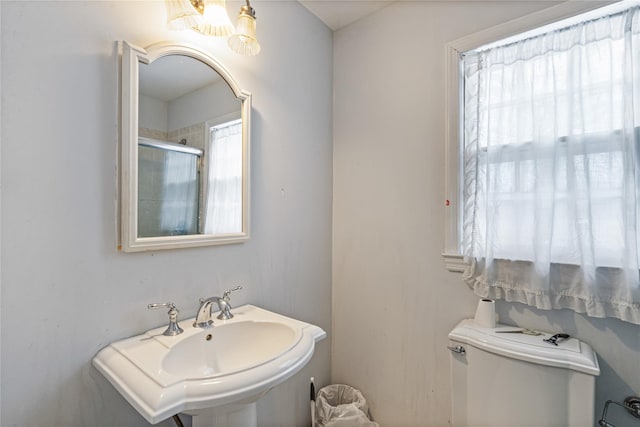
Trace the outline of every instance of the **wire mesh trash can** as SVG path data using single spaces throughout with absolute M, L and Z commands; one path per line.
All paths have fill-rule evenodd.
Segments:
M 315 427 L 378 427 L 379 424 L 370 420 L 368 406 L 366 400 L 360 391 L 350 386 L 342 384 L 334 384 L 322 388 L 318 393 L 316 400 Z

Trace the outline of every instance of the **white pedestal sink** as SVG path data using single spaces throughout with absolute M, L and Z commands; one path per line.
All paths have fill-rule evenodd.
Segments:
M 181 412 L 194 416 L 193 427 L 234 426 L 249 427 L 256 424 L 255 402 L 269 390 L 287 379 L 304 367 L 313 354 L 316 342 L 325 338 L 326 334 L 321 328 L 250 305 L 234 309 L 234 319 L 217 321 L 208 329 L 193 328 L 193 319 L 179 321 L 185 332 L 175 337 L 163 336 L 164 327 L 151 330 L 141 335 L 115 342 L 101 350 L 93 359 L 93 364 L 148 422 L 155 424 Z

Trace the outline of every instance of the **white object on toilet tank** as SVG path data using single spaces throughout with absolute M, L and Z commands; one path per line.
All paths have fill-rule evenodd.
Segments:
M 589 345 L 573 338 L 559 342 L 557 346 L 544 342 L 552 333 L 536 336 L 517 333 L 495 333 L 500 330 L 517 330 L 521 328 L 497 324 L 495 328 L 486 328 L 469 319 L 461 322 L 449 335 L 451 354 L 452 426 L 460 427 L 594 427 L 594 406 L 595 378 L 600 372 L 596 354 Z
M 478 303 L 474 320 L 477 324 L 483 327 L 490 328 L 494 328 L 496 324 L 495 301 L 490 299 L 486 299 L 482 298 Z

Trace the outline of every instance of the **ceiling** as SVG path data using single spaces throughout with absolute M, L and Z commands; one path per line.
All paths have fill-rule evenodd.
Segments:
M 330 28 L 335 31 L 386 6 L 396 0 L 385 0 L 387 1 L 377 0 L 297 0 L 304 6 L 326 24 Z
M 147 65 L 140 63 L 139 70 L 139 88 L 140 94 L 162 101 L 168 102 L 184 95 L 213 84 L 222 79 L 210 66 L 196 59 L 182 55 L 167 55 L 159 58 Z

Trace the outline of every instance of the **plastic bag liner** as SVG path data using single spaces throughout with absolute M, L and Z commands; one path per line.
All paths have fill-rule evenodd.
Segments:
M 342 384 L 333 384 L 320 389 L 316 398 L 316 423 L 314 427 L 378 427 L 379 424 L 370 420 L 368 406 L 366 400 L 360 391 L 350 386 Z

